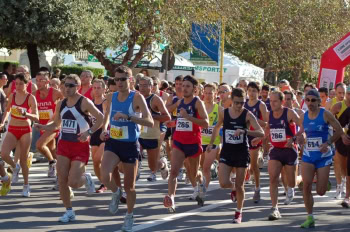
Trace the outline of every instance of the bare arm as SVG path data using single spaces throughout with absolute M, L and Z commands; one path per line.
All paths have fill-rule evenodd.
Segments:
M 84 98 L 82 102 L 82 106 L 81 107 L 83 112 L 86 112 L 91 114 L 96 120 L 95 124 L 90 128 L 93 133 L 99 129 L 102 125 L 103 121 L 103 115 L 95 106 L 92 101 L 86 98 Z
M 325 109 L 329 111 L 331 111 L 332 105 L 332 100 L 328 100 L 330 101 L 326 102 Z M 333 106 L 334 107 L 336 104 Z
M 171 113 L 175 110 L 176 110 L 176 109 L 178 105 L 176 101 L 173 105 L 173 101 L 172 103 L 174 96 L 175 95 L 171 95 L 170 97 L 169 95 L 166 105 L 167 110 Z
M 209 122 L 208 115 L 205 108 L 204 103 L 200 100 L 198 99 L 196 102 L 195 106 L 197 110 L 199 117 L 200 118 L 197 118 L 193 116 L 188 115 L 186 110 L 182 108 L 181 107 L 180 112 L 181 116 L 194 123 L 198 125 L 203 128 L 207 128 L 209 126 Z
M 113 93 L 109 93 L 106 97 L 105 103 L 106 107 L 104 110 L 104 116 L 102 124 L 102 131 L 107 131 L 108 124 L 110 115 L 111 105 L 111 104 Z
M 333 143 L 338 140 L 341 136 L 345 136 L 344 132 L 339 122 L 332 114 L 332 113 L 326 110 L 324 112 L 324 119 L 327 123 L 333 127 L 334 131 L 334 132 L 332 137 L 328 139 L 328 143 Z
M 258 122 L 261 127 L 265 127 L 267 123 L 266 124 L 267 120 L 267 117 L 268 111 L 266 106 L 264 102 L 263 104 L 262 100 L 259 106 L 260 111 L 262 115 L 262 119 L 257 119 Z
M 254 137 L 264 137 L 265 134 L 262 128 L 253 114 L 249 111 L 248 112 L 246 117 L 246 121 L 249 122 L 250 126 L 251 126 L 255 129 L 253 130 L 247 130 L 247 135 Z M 266 106 L 265 107 L 266 109 Z M 266 123 L 265 124 L 266 126 Z
M 151 115 L 149 110 L 148 109 L 146 102 L 144 98 L 141 94 L 137 93 L 136 93 L 134 97 L 134 106 L 139 109 L 142 114 L 142 117 L 140 118 L 133 116 L 130 117 L 130 121 L 134 122 L 134 123 L 149 127 L 153 127 L 154 126 L 154 122 Z
M 31 113 L 26 113 L 25 117 L 35 122 L 38 122 L 39 121 L 39 117 L 38 112 L 37 102 L 34 96 L 32 95 L 30 95 L 28 101 L 30 109 L 31 109 Z
M 156 109 L 160 112 L 160 115 L 152 115 L 153 119 L 161 122 L 165 122 L 171 120 L 171 118 L 169 112 L 168 112 L 162 99 L 156 95 L 155 95 L 152 101 L 152 105 L 154 105 Z
M 335 104 L 334 103 L 333 108 L 332 106 L 330 110 L 326 108 L 326 110 L 330 111 L 333 115 L 335 115 L 339 113 L 340 112 L 342 103 L 340 102 L 339 102 Z M 332 102 L 330 101 L 328 102 L 326 103 L 328 103 Z M 327 108 L 327 105 L 326 106 Z
M 212 146 L 215 140 L 215 139 L 219 134 L 220 128 L 222 127 L 224 119 L 224 110 L 220 110 L 219 113 L 218 121 L 213 130 L 213 132 L 211 137 L 210 144 L 208 145 Z

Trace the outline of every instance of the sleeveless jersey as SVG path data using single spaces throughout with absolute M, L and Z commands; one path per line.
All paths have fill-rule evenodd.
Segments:
M 271 108 L 270 102 L 270 98 L 266 98 L 268 99 L 266 101 L 260 100 L 264 102 L 266 106 L 268 111 L 272 111 Z
M 90 87 L 83 96 L 91 100 L 93 100 L 92 97 L 92 87 Z M 82 94 L 82 86 L 79 90 L 79 93 Z
M 246 135 L 244 135 L 234 136 L 235 131 L 238 129 L 247 129 L 246 117 L 248 110 L 244 108 L 241 114 L 235 119 L 231 118 L 230 114 L 229 113 L 229 108 L 224 110 L 223 134 L 223 152 L 228 153 L 247 152 L 245 153 L 249 154 L 249 150 L 248 139 Z
M 123 120 L 114 120 L 113 117 L 117 112 L 132 116 L 136 116 L 136 113 L 133 108 L 133 101 L 136 91 L 130 91 L 129 95 L 123 103 L 118 100 L 118 92 L 113 93 L 112 99 L 112 103 L 110 115 L 110 138 L 118 140 L 124 142 L 136 142 L 140 135 L 140 130 L 137 124 L 131 121 Z
M 60 135 L 59 139 L 66 141 L 75 142 L 79 142 L 78 138 L 78 134 L 82 133 L 86 131 L 90 128 L 91 119 L 89 115 L 85 114 L 81 109 L 81 104 L 84 98 L 82 95 L 78 100 L 74 106 L 70 107 L 67 106 L 67 98 L 65 98 L 62 102 L 60 109 L 60 114 L 62 122 L 61 125 Z
M 303 155 L 310 157 L 313 156 L 317 156 L 326 157 L 332 155 L 332 152 L 330 148 L 326 153 L 322 154 L 321 155 L 320 148 L 321 144 L 325 143 L 327 140 L 329 136 L 329 125 L 324 121 L 324 117 L 323 117 L 325 109 L 321 108 L 320 107 L 320 111 L 318 115 L 315 119 L 311 120 L 308 115 L 309 111 L 306 112 L 304 116 L 303 126 L 306 134 L 306 141 Z
M 43 100 L 40 96 L 40 92 L 38 89 L 36 92 L 36 98 L 38 106 L 39 118 L 39 123 L 43 125 L 46 125 L 53 116 L 56 106 L 55 102 L 53 100 L 53 88 L 49 88 L 48 94 L 46 98 L 44 99 Z
M 218 121 L 219 113 L 219 106 L 218 104 L 214 104 L 213 111 L 208 114 L 209 120 L 209 127 L 207 128 L 202 128 L 201 132 L 202 140 L 202 144 L 204 145 L 208 145 L 210 142 L 213 131 L 214 128 Z M 214 141 L 215 146 L 220 144 L 220 136 L 217 136 Z
M 283 108 L 283 112 L 280 118 L 274 118 L 273 113 L 274 112 L 270 111 L 269 116 L 270 137 L 270 140 L 273 147 L 284 148 L 287 143 L 287 139 L 292 138 L 296 133 L 296 125 L 293 121 L 293 123 L 289 123 L 288 118 L 288 108 Z
M 196 124 L 186 119 L 179 116 L 178 116 L 176 120 L 176 127 L 175 131 L 173 135 L 174 139 L 175 140 L 183 144 L 201 144 L 201 133 L 199 125 Z M 177 109 L 177 115 L 179 115 L 181 107 L 182 108 L 184 108 L 190 116 L 194 117 L 199 118 L 199 116 L 195 106 L 196 102 L 200 99 L 198 97 L 194 97 L 192 101 L 188 104 L 184 104 L 184 99 L 182 99 L 180 104 Z
M 348 108 L 345 102 L 345 100 L 341 101 L 341 108 L 339 112 L 339 113 L 336 114 L 336 117 L 339 119 L 345 110 Z M 333 100 L 332 103 L 332 107 L 335 103 L 333 105 Z M 335 99 L 334 97 L 332 100 Z
M 261 102 L 259 99 L 256 104 L 254 106 L 250 106 L 248 105 L 248 101 L 246 101 L 244 107 L 252 113 L 256 118 L 257 119 L 262 119 L 262 115 L 260 110 L 260 106 Z M 250 136 L 247 137 L 251 140 L 255 138 L 251 136 Z M 253 130 L 255 129 L 251 126 L 250 126 L 249 130 Z M 260 144 L 263 142 L 258 143 Z
M 32 81 L 29 81 L 27 85 L 26 91 L 29 93 L 32 93 Z M 16 91 L 15 80 L 13 80 L 12 83 L 11 89 L 11 93 L 14 93 Z
M 156 120 L 154 120 L 154 126 L 152 127 L 141 126 L 141 133 L 140 138 L 147 139 L 159 139 L 160 137 L 160 122 Z M 160 115 L 160 112 L 156 112 L 151 108 L 151 104 L 152 100 L 155 95 L 154 93 L 146 98 L 146 101 L 148 108 L 150 111 L 152 115 Z
M 31 110 L 29 106 L 29 98 L 30 94 L 27 94 L 27 95 L 23 103 L 21 104 L 17 104 L 15 100 L 16 94 L 14 91 L 11 104 L 11 109 L 10 114 L 11 112 L 11 118 L 15 118 L 21 120 L 27 120 L 27 118 L 21 114 L 21 110 L 23 110 L 28 113 L 31 113 Z

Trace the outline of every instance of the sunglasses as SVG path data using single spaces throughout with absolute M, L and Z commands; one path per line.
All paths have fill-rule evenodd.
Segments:
M 224 91 L 220 91 L 217 93 L 221 94 L 224 94 L 230 91 L 226 90 Z
M 238 101 L 233 101 L 235 105 L 244 105 L 245 103 L 245 101 L 240 101 L 242 102 Z
M 308 102 L 312 102 L 313 103 L 317 101 L 318 99 L 313 98 L 313 99 L 306 98 L 305 101 Z
M 121 81 L 125 81 L 129 78 L 125 77 L 120 77 L 122 78 L 117 78 L 113 79 L 115 80 L 115 82 Z
M 71 83 L 65 83 L 64 86 L 68 88 L 72 88 L 77 86 L 77 84 Z

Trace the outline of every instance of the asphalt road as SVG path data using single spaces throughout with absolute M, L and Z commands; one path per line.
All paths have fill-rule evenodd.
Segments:
M 204 207 L 197 206 L 196 202 L 188 200 L 188 196 L 192 194 L 192 186 L 179 182 L 176 200 L 176 214 L 169 214 L 162 204 L 163 198 L 167 192 L 167 181 L 162 180 L 158 173 L 158 181 L 153 183 L 146 182 L 149 171 L 146 167 L 147 163 L 144 160 L 141 178 L 137 183 L 137 200 L 134 212 L 135 222 L 133 231 L 250 231 L 254 232 L 303 231 L 308 229 L 301 229 L 300 225 L 306 218 L 306 214 L 301 193 L 296 189 L 296 196 L 292 204 L 288 206 L 283 205 L 284 198 L 282 188 L 280 188 L 280 203 L 279 207 L 283 218 L 272 222 L 267 220 L 271 205 L 268 189 L 268 178 L 265 167 L 262 171 L 261 195 L 262 199 L 260 203 L 254 204 L 252 200 L 253 190 L 252 184 L 246 186 L 246 199 L 243 214 L 243 222 L 239 225 L 232 223 L 235 206 L 229 198 L 229 190 L 220 189 L 217 180 L 212 181 Z M 111 215 L 108 210 L 108 206 L 111 196 L 110 192 L 88 196 L 83 187 L 74 191 L 73 207 L 76 214 L 76 221 L 68 224 L 59 223 L 58 219 L 65 211 L 57 191 L 51 190 L 54 180 L 47 177 L 47 163 L 37 163 L 32 166 L 30 172 L 31 198 L 21 198 L 22 182 L 21 174 L 19 183 L 13 185 L 13 189 L 8 196 L 0 197 L 0 231 L 111 231 L 120 231 L 126 211 L 126 206 L 122 204 L 116 216 Z M 325 231 L 350 232 L 350 210 L 344 209 L 339 205 L 341 201 L 332 198 L 335 191 L 335 178 L 331 172 L 332 190 L 322 197 L 316 195 L 314 212 L 316 220 L 316 228 L 309 230 L 316 231 Z M 91 164 L 88 164 L 88 171 L 93 172 Z M 95 176 L 96 188 L 99 186 Z

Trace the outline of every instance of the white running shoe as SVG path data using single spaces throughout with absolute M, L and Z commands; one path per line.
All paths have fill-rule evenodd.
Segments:
M 203 175 L 202 179 L 203 177 L 203 181 L 202 184 L 197 183 L 199 184 L 199 197 L 203 199 L 205 198 L 206 192 L 207 191 L 206 186 L 206 179 Z
M 23 185 L 23 189 L 22 194 L 23 197 L 30 197 L 30 188 L 29 184 L 27 185 Z
M 199 194 L 198 184 L 197 186 L 194 190 L 193 194 L 189 197 L 189 200 L 195 200 Z
M 124 223 L 122 227 L 121 231 L 126 232 L 132 232 L 132 229 L 134 222 L 133 214 L 129 214 L 131 215 L 126 215 L 124 221 Z
M 111 201 L 109 205 L 109 210 L 111 214 L 115 215 L 117 212 L 119 207 L 120 199 L 122 195 L 122 192 L 120 188 L 119 187 L 115 193 L 112 193 L 112 197 Z
M 336 190 L 336 194 L 335 192 L 334 198 L 339 200 L 340 198 L 341 200 L 342 190 L 342 185 L 337 185 Z
M 148 176 L 147 181 L 152 182 L 156 182 L 157 180 L 156 174 L 155 173 L 151 173 L 149 177 Z
M 13 169 L 13 176 L 12 183 L 17 183 L 19 178 L 19 173 L 21 168 L 19 164 L 17 162 L 16 167 L 17 168 Z
M 169 174 L 169 170 L 166 157 L 163 157 L 159 160 L 165 165 L 164 168 L 161 169 L 160 172 L 163 180 L 166 180 L 168 178 Z
M 182 181 L 184 176 L 184 169 L 180 169 L 179 173 L 177 177 L 178 182 L 179 181 Z
M 87 193 L 89 194 L 87 195 L 90 195 L 94 193 L 95 193 L 96 189 L 95 191 L 95 184 L 90 173 L 84 173 L 84 175 L 86 179 L 85 185 Z
M 59 218 L 59 222 L 66 223 L 70 222 L 71 221 L 75 221 L 75 214 L 73 210 L 67 210 L 63 216 Z
M 49 178 L 53 178 L 56 177 L 56 163 L 53 163 L 49 165 L 48 176 Z
M 285 201 L 284 204 L 287 205 L 291 204 L 291 203 L 294 198 L 294 188 L 288 188 Z

